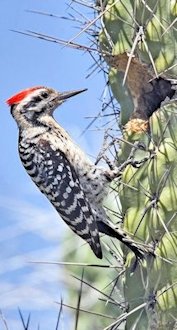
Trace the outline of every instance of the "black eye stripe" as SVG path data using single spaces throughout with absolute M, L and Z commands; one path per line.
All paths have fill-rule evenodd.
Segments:
M 37 97 L 34 97 L 31 101 L 24 105 L 23 109 L 24 107 L 24 111 L 25 110 L 31 107 L 33 107 L 37 105 L 38 102 L 39 104 L 42 100 L 43 99 L 39 96 L 35 96 Z
M 37 103 L 41 101 L 43 99 L 39 96 L 37 96 L 33 98 L 33 102 Z
M 42 112 L 46 109 L 42 107 L 41 106 L 41 102 L 49 96 L 47 92 L 42 92 L 41 94 L 33 97 L 28 103 L 24 105 L 22 110 L 21 111 L 21 112 L 25 112 L 29 110 L 33 110 L 33 108 L 36 112 L 40 113 L 38 112 Z M 37 112 L 35 108 L 37 107 Z

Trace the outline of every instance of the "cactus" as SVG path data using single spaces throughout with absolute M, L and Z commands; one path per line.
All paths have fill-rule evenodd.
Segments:
M 134 162 L 144 159 L 147 159 L 141 166 L 137 168 L 131 165 L 127 166 L 122 175 L 122 181 L 119 188 L 119 195 L 122 206 L 122 211 L 124 215 L 124 228 L 136 236 L 143 242 L 154 244 L 156 257 L 148 257 L 143 263 L 138 265 L 132 275 L 130 267 L 126 268 L 125 279 L 125 298 L 129 303 L 130 311 L 145 302 L 145 306 L 137 312 L 127 318 L 127 329 L 130 329 L 136 321 L 140 329 L 151 329 L 152 315 L 153 312 L 156 316 L 153 320 L 156 324 L 153 329 L 172 329 L 174 325 L 177 305 L 177 289 L 176 285 L 177 269 L 176 263 L 177 247 L 177 190 L 176 186 L 177 170 L 177 156 L 176 158 L 177 139 L 175 135 L 177 124 L 177 106 L 176 102 L 171 102 L 165 105 L 152 115 L 150 119 L 150 128 L 149 141 L 144 139 L 144 133 L 140 134 L 134 133 L 137 137 L 137 141 L 142 143 L 140 149 L 137 147 L 134 153 Z M 126 150 L 127 146 L 125 142 L 122 146 L 122 157 L 127 154 Z M 132 136 L 127 134 L 126 138 L 130 141 Z M 148 152 L 149 157 L 146 157 Z
M 175 1 L 107 1 L 105 13 L 102 19 L 104 24 L 100 34 L 100 46 L 104 57 L 110 67 L 109 74 L 109 81 L 115 98 L 120 102 L 122 111 L 119 124 L 125 141 L 121 143 L 118 160 L 120 166 L 133 151 L 132 162 L 124 169 L 118 189 L 119 197 L 122 205 L 123 223 L 124 228 L 142 242 L 154 245 L 155 257 L 147 257 L 132 273 L 133 256 L 127 259 L 127 265 L 124 277 L 124 294 L 129 306 L 125 329 L 172 329 L 175 325 L 177 302 L 177 268 L 176 264 L 177 246 L 177 149 L 177 102 L 171 99 L 175 93 L 170 79 L 177 74 L 176 60 L 177 34 L 176 12 L 177 8 Z
M 175 329 L 177 317 L 177 180 L 177 106 L 173 84 L 173 80 L 177 74 L 177 5 L 175 0 L 148 1 L 140 0 L 106 0 L 104 4 L 103 14 L 101 18 L 101 29 L 99 35 L 99 49 L 109 68 L 109 83 L 113 94 L 121 106 L 121 113 L 118 122 L 123 138 L 119 143 L 120 149 L 116 157 L 117 165 L 121 166 L 130 160 L 121 172 L 121 177 L 118 183 L 113 184 L 121 202 L 122 225 L 126 231 L 132 235 L 136 241 L 154 248 L 154 256 L 147 255 L 143 261 L 137 263 L 134 256 L 125 246 L 121 246 L 125 261 L 123 275 L 119 279 L 114 295 L 118 301 L 122 295 L 126 305 L 123 313 L 117 308 L 117 320 L 113 322 L 109 321 L 110 327 L 105 329 Z M 99 272 L 99 283 L 103 276 L 103 272 Z M 110 210 L 112 205 L 107 201 Z

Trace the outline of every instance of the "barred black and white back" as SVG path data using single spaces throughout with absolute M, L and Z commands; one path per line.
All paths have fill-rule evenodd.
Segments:
M 60 150 L 53 150 L 49 142 L 45 136 L 42 138 L 37 136 L 35 139 L 35 144 L 29 143 L 27 145 L 22 136 L 20 137 L 19 146 L 19 153 L 23 165 L 34 182 L 50 201 L 63 219 L 75 233 L 85 240 L 90 246 L 98 258 L 102 258 L 102 252 L 100 244 L 99 234 L 94 216 L 93 216 L 91 208 L 82 188 L 80 182 L 74 169 L 65 156 Z

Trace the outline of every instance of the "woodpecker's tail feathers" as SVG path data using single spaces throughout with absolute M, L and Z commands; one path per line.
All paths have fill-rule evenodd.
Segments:
M 109 236 L 116 238 L 124 244 L 134 253 L 137 258 L 142 259 L 146 256 L 144 255 L 153 255 L 154 257 L 154 252 L 152 247 L 144 245 L 134 240 L 123 230 L 119 228 L 114 228 L 112 224 L 107 224 L 101 221 L 98 221 L 97 223 L 99 232 L 103 233 Z
M 89 242 L 88 240 L 89 246 L 90 244 L 90 247 L 97 258 L 101 259 L 103 258 L 102 249 L 100 244 L 95 242 L 95 240 L 93 243 L 93 239 Z

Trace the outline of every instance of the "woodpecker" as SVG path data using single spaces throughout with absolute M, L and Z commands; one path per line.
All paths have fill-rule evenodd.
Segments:
M 126 245 L 140 258 L 147 252 L 146 248 L 132 239 L 123 229 L 115 227 L 109 219 L 103 206 L 103 200 L 108 193 L 110 183 L 117 175 L 117 171 L 102 168 L 92 164 L 85 154 L 73 141 L 68 133 L 57 123 L 53 117 L 53 111 L 67 99 L 86 90 L 84 89 L 62 93 L 47 87 L 39 86 L 26 89 L 13 96 L 6 101 L 11 109 L 11 113 L 17 124 L 19 129 L 19 146 L 18 146 L 20 158 L 24 167 L 31 178 L 40 190 L 49 200 L 61 217 L 72 230 L 89 244 L 94 253 L 98 258 L 102 259 L 102 250 L 100 242 L 99 232 L 115 237 Z

